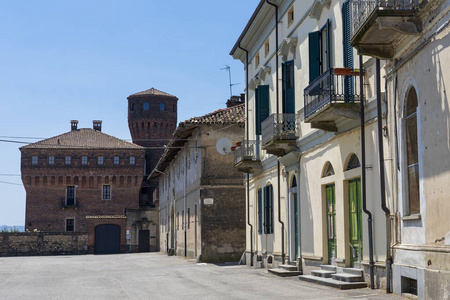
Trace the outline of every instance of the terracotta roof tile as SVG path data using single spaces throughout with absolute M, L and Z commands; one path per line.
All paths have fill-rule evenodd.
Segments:
M 51 138 L 42 140 L 22 147 L 19 149 L 37 149 L 41 148 L 50 149 L 64 149 L 71 148 L 94 149 L 145 149 L 142 147 L 137 145 L 120 139 L 90 128 L 81 128 L 83 129 L 73 130 L 68 132 Z
M 164 92 L 156 89 L 154 88 L 152 88 L 150 89 L 133 94 L 128 97 L 139 96 L 154 95 L 163 96 L 172 97 L 176 98 L 177 97 L 170 94 Z
M 188 125 L 213 124 L 243 124 L 245 121 L 245 104 L 241 104 L 230 108 L 222 109 L 217 110 L 213 112 L 200 117 L 195 117 L 182 122 L 180 122 L 179 126 Z

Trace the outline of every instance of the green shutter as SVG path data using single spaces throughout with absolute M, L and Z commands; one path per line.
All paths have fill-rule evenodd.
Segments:
M 260 106 L 259 91 L 258 86 L 255 90 L 255 110 L 256 108 L 255 117 L 255 134 L 257 135 L 261 135 L 261 126 L 260 113 L 261 109 Z
M 309 75 L 310 83 L 316 79 L 320 74 L 320 35 L 319 31 L 315 31 L 317 32 L 313 32 L 309 33 Z
M 259 113 L 259 121 L 257 124 L 257 130 L 256 134 L 261 134 L 261 125 L 264 120 L 269 117 L 269 86 L 267 85 L 262 85 L 258 86 L 258 93 Z
M 294 61 L 292 60 L 282 64 L 283 78 L 283 94 L 282 92 L 283 100 L 283 113 L 295 113 L 295 95 L 294 72 Z
M 326 69 L 323 70 L 324 72 L 329 69 L 331 68 L 331 47 L 330 43 L 331 43 L 330 20 L 327 20 L 327 22 L 325 26 L 326 28 L 326 48 L 327 64 Z
M 268 191 L 269 197 L 269 217 L 270 221 L 269 226 L 269 233 L 273 233 L 273 223 L 274 219 L 273 206 L 273 187 L 274 186 L 270 185 L 268 187 L 269 193 Z
M 262 196 L 262 190 L 260 187 L 258 190 L 258 196 L 257 194 L 258 200 L 257 198 L 258 203 L 257 206 L 258 204 L 257 210 L 258 208 L 258 234 L 262 234 L 263 221 L 263 217 Z
M 350 4 L 349 0 L 343 3 L 342 9 L 343 29 L 343 64 L 345 68 L 353 68 L 353 49 L 350 44 L 351 38 L 351 17 Z M 353 77 L 346 77 L 344 81 L 344 92 L 347 100 L 353 100 L 354 89 L 353 86 Z

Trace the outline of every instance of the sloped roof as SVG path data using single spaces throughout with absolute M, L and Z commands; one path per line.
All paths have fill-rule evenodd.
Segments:
M 202 125 L 224 125 L 245 124 L 245 104 L 241 104 L 230 108 L 220 109 L 200 117 L 195 117 L 179 123 L 179 124 L 154 170 L 152 172 L 149 177 L 156 177 L 159 175 L 158 171 L 164 171 L 169 165 L 172 160 L 186 143 L 188 138 L 193 134 L 194 130 Z
M 71 148 L 90 149 L 145 149 L 142 147 L 137 145 L 120 139 L 96 130 L 89 128 L 80 128 L 82 129 L 73 130 L 63 134 L 43 140 L 22 147 L 19 149 L 67 149 Z
M 152 88 L 150 89 L 136 93 L 133 94 L 128 97 L 128 98 L 136 96 L 142 96 L 153 95 L 170 97 L 177 98 L 176 96 L 172 95 L 162 91 L 158 90 L 154 88 Z

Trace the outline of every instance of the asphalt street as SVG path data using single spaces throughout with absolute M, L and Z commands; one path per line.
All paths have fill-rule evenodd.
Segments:
M 403 299 L 400 297 L 386 293 L 382 290 L 360 289 L 345 291 L 300 281 L 297 277 L 289 278 L 282 278 L 269 274 L 266 270 L 228 264 L 220 265 L 200 263 L 180 257 L 169 257 L 160 253 L 141 253 L 137 254 L 65 256 L 29 257 L 0 257 L 0 299 L 109 299 L 266 299 Z

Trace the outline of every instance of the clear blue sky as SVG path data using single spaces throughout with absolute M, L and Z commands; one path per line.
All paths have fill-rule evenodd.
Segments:
M 103 120 L 103 132 L 124 139 L 130 139 L 127 121 L 127 96 L 153 87 L 179 97 L 178 121 L 201 115 L 224 107 L 229 95 L 228 73 L 220 69 L 227 65 L 231 66 L 233 83 L 242 83 L 233 87 L 233 94 L 243 93 L 245 86 L 243 64 L 230 58 L 229 53 L 260 0 L 238 0 L 216 1 L 208 0 L 186 1 L 127 0 L 27 1 L 0 1 L 0 140 L 13 140 L 21 142 L 36 142 L 40 138 L 48 138 L 70 130 L 70 120 L 79 119 L 79 128 L 91 127 L 94 119 Z M 0 225 L 24 225 L 25 211 L 25 193 L 20 176 L 20 152 L 18 148 L 25 144 L 0 142 Z

